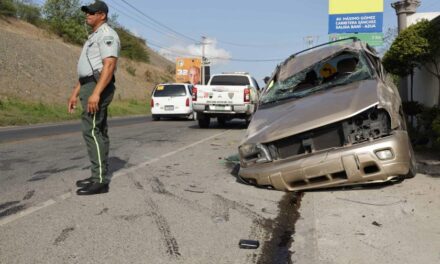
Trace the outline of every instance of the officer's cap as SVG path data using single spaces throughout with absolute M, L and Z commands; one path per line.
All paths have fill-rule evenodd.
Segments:
M 81 10 L 86 13 L 91 13 L 102 12 L 106 14 L 108 13 L 108 7 L 106 3 L 102 1 L 95 1 L 95 2 L 89 5 L 81 7 Z

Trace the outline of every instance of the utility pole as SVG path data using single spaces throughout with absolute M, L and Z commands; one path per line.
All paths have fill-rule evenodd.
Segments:
M 407 26 L 407 16 L 416 13 L 417 8 L 420 6 L 421 2 L 420 0 L 403 0 L 392 3 L 391 5 L 395 10 L 398 17 L 398 31 L 400 32 L 406 28 Z
M 398 31 L 399 33 L 407 27 L 407 16 L 416 13 L 418 7 L 420 6 L 421 2 L 420 0 L 401 0 L 393 3 L 390 5 L 395 9 L 398 20 Z M 403 101 L 409 101 L 408 88 L 408 78 L 403 76 L 400 80 L 399 91 L 401 97 Z
M 201 70 L 202 79 L 202 83 L 203 85 L 207 84 L 205 82 L 205 65 L 207 65 L 207 60 L 205 56 L 205 45 L 209 45 L 208 44 L 206 41 L 207 38 L 205 36 L 201 36 L 201 43 L 202 53 L 201 64 L 202 72 Z

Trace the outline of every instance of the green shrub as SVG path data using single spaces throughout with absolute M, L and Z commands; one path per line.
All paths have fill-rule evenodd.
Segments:
M 145 42 L 143 39 L 136 37 L 131 33 L 127 30 L 123 28 L 115 28 L 115 29 L 119 36 L 121 43 L 121 55 L 130 59 L 143 62 L 150 62 L 149 54 L 146 49 Z
M 0 0 L 0 16 L 4 16 L 15 17 L 17 12 L 17 9 L 12 0 Z
M 425 107 L 417 116 L 417 126 L 412 129 L 410 127 L 410 134 L 414 143 L 419 144 L 426 144 L 429 142 L 440 144 L 440 107 L 436 106 L 431 108 Z
M 136 69 L 133 67 L 129 65 L 129 66 L 126 67 L 126 70 L 130 75 L 135 76 L 136 76 Z
M 424 109 L 423 105 L 416 101 L 411 101 L 413 102 L 403 102 L 402 104 L 404 113 L 409 116 L 414 116 L 421 113 Z
M 39 7 L 32 4 L 28 4 L 23 2 L 18 2 L 17 5 L 17 17 L 28 22 L 32 24 L 37 25 L 40 23 L 41 19 L 41 11 Z
M 80 45 L 84 43 L 84 42 L 87 38 L 87 32 L 82 24 L 78 24 L 75 20 L 71 19 L 64 22 L 60 24 L 60 35 L 65 41 Z
M 433 137 L 433 138 L 437 144 L 440 144 L 440 111 L 439 111 L 434 119 L 432 123 Z

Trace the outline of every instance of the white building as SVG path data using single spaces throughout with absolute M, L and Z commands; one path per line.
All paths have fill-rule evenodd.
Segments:
M 439 93 L 439 87 L 438 79 L 433 75 L 426 70 L 427 69 L 421 68 L 423 69 L 416 69 L 414 76 L 414 101 L 421 103 L 426 106 L 431 107 L 438 103 Z M 438 23 L 440 26 L 440 12 L 433 13 L 415 13 L 411 15 L 407 16 L 407 27 L 418 22 L 423 19 L 429 20 L 433 23 Z M 408 99 L 410 99 L 411 92 L 410 89 L 410 85 L 408 85 Z M 410 83 L 410 79 L 408 77 L 408 84 Z

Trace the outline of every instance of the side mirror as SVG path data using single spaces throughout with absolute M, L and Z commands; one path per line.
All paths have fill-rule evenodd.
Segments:
M 268 77 L 267 75 L 263 80 L 266 85 L 270 79 L 269 75 Z

